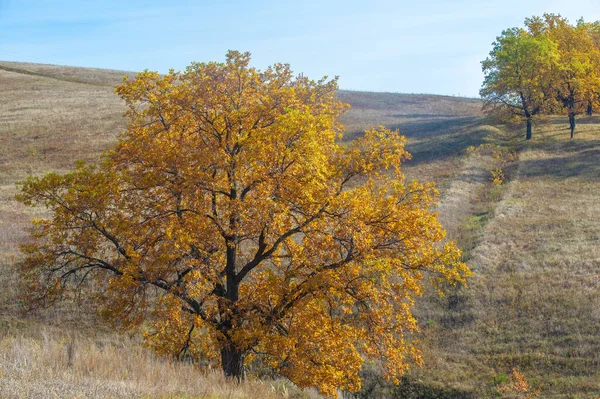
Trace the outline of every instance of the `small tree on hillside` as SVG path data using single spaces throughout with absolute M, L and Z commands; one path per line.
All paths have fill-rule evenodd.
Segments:
M 333 397 L 338 389 L 359 390 L 359 374 L 364 358 L 381 358 L 387 377 L 396 380 L 412 361 L 420 363 L 420 354 L 405 334 L 418 328 L 410 310 L 428 275 L 435 282 L 463 283 L 470 270 L 459 261 L 460 253 L 452 244 L 438 245 L 445 235 L 433 210 L 437 193 L 431 184 L 405 183 L 400 164 L 409 157 L 404 148 L 405 138 L 384 128 L 370 131 L 346 147 L 335 144 L 342 131 L 336 119 L 347 106 L 335 99 L 336 82 L 295 77 L 287 65 L 277 64 L 262 71 L 249 67 L 249 54 L 229 52 L 226 63 L 194 63 L 182 73 L 143 72 L 116 89 L 128 106 L 129 125 L 125 134 L 97 167 L 79 164 L 74 172 L 28 178 L 19 197 L 28 205 L 44 205 L 54 213 L 51 219 L 35 220 L 31 243 L 23 247 L 27 258 L 19 265 L 30 306 L 47 305 L 75 290 L 86 290 L 105 316 L 122 328 L 141 328 L 149 345 L 164 354 L 192 356 L 222 367 L 226 375 L 244 379 L 244 365 L 254 358 L 303 387 L 314 386 Z
M 518 28 L 512 28 L 503 31 L 493 44 L 493 48 L 488 58 L 482 62 L 482 69 L 485 75 L 480 94 L 485 101 L 483 110 L 488 114 L 497 117 L 501 120 L 524 120 L 526 124 L 526 140 L 532 139 L 532 125 L 535 117 L 543 111 L 549 99 L 548 92 L 547 76 L 553 64 L 557 58 L 557 50 L 555 45 L 545 37 L 536 37 L 526 30 Z

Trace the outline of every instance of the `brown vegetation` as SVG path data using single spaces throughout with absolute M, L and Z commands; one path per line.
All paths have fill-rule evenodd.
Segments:
M 32 337 L 17 334 L 0 337 L 0 398 L 46 398 L 50 397 L 71 398 L 131 398 L 135 397 L 158 398 L 162 397 L 209 398 L 245 398 L 312 397 L 311 393 L 302 393 L 287 381 L 253 381 L 237 384 L 227 383 L 221 371 L 216 371 L 200 374 L 195 365 L 158 358 L 131 339 L 113 335 L 83 335 L 79 332 L 60 329 L 44 328 Z

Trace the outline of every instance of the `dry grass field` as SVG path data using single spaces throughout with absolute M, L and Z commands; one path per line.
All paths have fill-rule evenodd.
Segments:
M 137 398 L 253 398 L 310 397 L 310 393 L 302 393 L 289 382 L 281 381 L 250 381 L 243 384 L 234 384 L 226 382 L 220 369 L 200 375 L 196 367 L 190 364 L 173 362 L 155 357 L 147 350 L 131 339 L 114 335 L 103 336 L 56 329 L 43 328 L 34 335 L 5 335 L 0 341 L 0 394 L 1 398 Z
M 401 129 L 414 158 L 404 166 L 408 178 L 437 181 L 441 194 L 439 213 L 451 239 L 458 241 L 474 274 L 467 289 L 454 289 L 443 298 L 427 294 L 416 310 L 422 329 L 419 338 L 425 359 L 424 368 L 411 370 L 398 388 L 387 385 L 377 376 L 377 365 L 367 366 L 363 397 L 432 398 L 503 397 L 498 388 L 508 383 L 512 368 L 520 370 L 533 387 L 541 386 L 541 397 L 570 398 L 599 398 L 600 386 L 600 117 L 582 118 L 573 141 L 569 140 L 566 120 L 557 117 L 536 128 L 532 142 L 527 143 L 511 128 L 487 126 L 478 100 L 441 96 L 340 91 L 337 96 L 353 106 L 342 120 L 348 132 L 344 140 L 350 140 L 371 124 Z M 92 161 L 114 142 L 126 123 L 121 117 L 124 107 L 112 90 L 125 72 L 17 63 L 0 62 L 0 235 L 0 373 L 0 397 L 231 397 L 314 397 L 314 392 L 303 392 L 282 381 L 249 382 L 240 386 L 228 385 L 218 373 L 203 375 L 188 365 L 156 358 L 132 338 L 114 333 L 94 316 L 91 308 L 71 304 L 26 315 L 21 313 L 14 263 L 19 257 L 17 245 L 25 239 L 28 220 L 41 210 L 24 209 L 15 202 L 16 182 L 29 174 L 68 170 L 77 158 Z M 496 162 L 490 155 L 466 150 L 483 144 L 517 150 L 517 159 L 505 167 L 506 182 L 500 186 L 492 185 L 490 172 Z

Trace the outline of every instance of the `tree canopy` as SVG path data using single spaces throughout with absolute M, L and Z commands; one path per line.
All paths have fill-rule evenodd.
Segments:
M 146 71 L 116 88 L 128 107 L 129 126 L 114 148 L 107 152 L 98 166 L 79 163 L 73 172 L 27 178 L 19 198 L 28 205 L 48 207 L 53 217 L 34 221 L 31 242 L 23 247 L 26 257 L 19 265 L 30 307 L 48 305 L 73 292 L 83 292 L 100 307 L 102 314 L 120 328 L 141 330 L 148 344 L 160 353 L 193 359 L 198 363 L 222 367 L 226 375 L 243 379 L 245 366 L 259 362 L 303 387 L 315 386 L 331 397 L 338 389 L 359 390 L 359 372 L 365 359 L 381 359 L 387 377 L 395 381 L 413 362 L 421 363 L 420 354 L 407 335 L 419 329 L 410 309 L 429 279 L 434 283 L 463 283 L 469 271 L 453 243 L 441 244 L 444 233 L 433 209 L 438 195 L 432 183 L 405 182 L 401 163 L 408 158 L 403 137 L 385 128 L 372 129 L 345 147 L 337 144 L 343 130 L 336 118 L 348 107 L 335 98 L 336 79 L 315 81 L 293 74 L 288 65 L 276 64 L 262 71 L 249 66 L 250 54 L 230 51 L 225 63 L 193 63 L 183 72 L 163 75 Z
M 534 16 L 525 20 L 525 28 L 514 28 L 506 30 L 498 37 L 488 58 L 481 63 L 485 78 L 480 93 L 485 101 L 484 110 L 488 113 L 499 117 L 504 120 L 515 118 L 525 119 L 527 124 L 527 139 L 531 138 L 531 123 L 535 115 L 557 113 L 568 115 L 571 137 L 573 137 L 576 124 L 576 115 L 586 112 L 591 115 L 594 105 L 599 101 L 600 85 L 600 39 L 598 23 L 587 23 L 580 19 L 576 25 L 571 25 L 563 16 L 552 14 L 545 14 L 541 17 Z
M 507 119 L 522 119 L 526 121 L 527 130 L 526 139 L 532 139 L 532 124 L 534 117 L 541 113 L 550 100 L 548 95 L 549 89 L 549 83 L 547 77 L 553 63 L 558 56 L 556 45 L 544 36 L 538 37 L 521 28 L 514 28 L 503 31 L 493 44 L 493 48 L 488 58 L 481 63 L 485 78 L 480 94 L 485 101 L 484 110 Z

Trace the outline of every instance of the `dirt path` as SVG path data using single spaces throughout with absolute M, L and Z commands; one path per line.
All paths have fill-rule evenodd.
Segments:
M 438 207 L 439 219 L 446 230 L 450 239 L 455 239 L 462 224 L 474 213 L 475 207 L 474 202 L 478 194 L 485 186 L 489 184 L 489 159 L 472 154 L 464 160 L 458 177 L 454 179 L 440 201 Z

